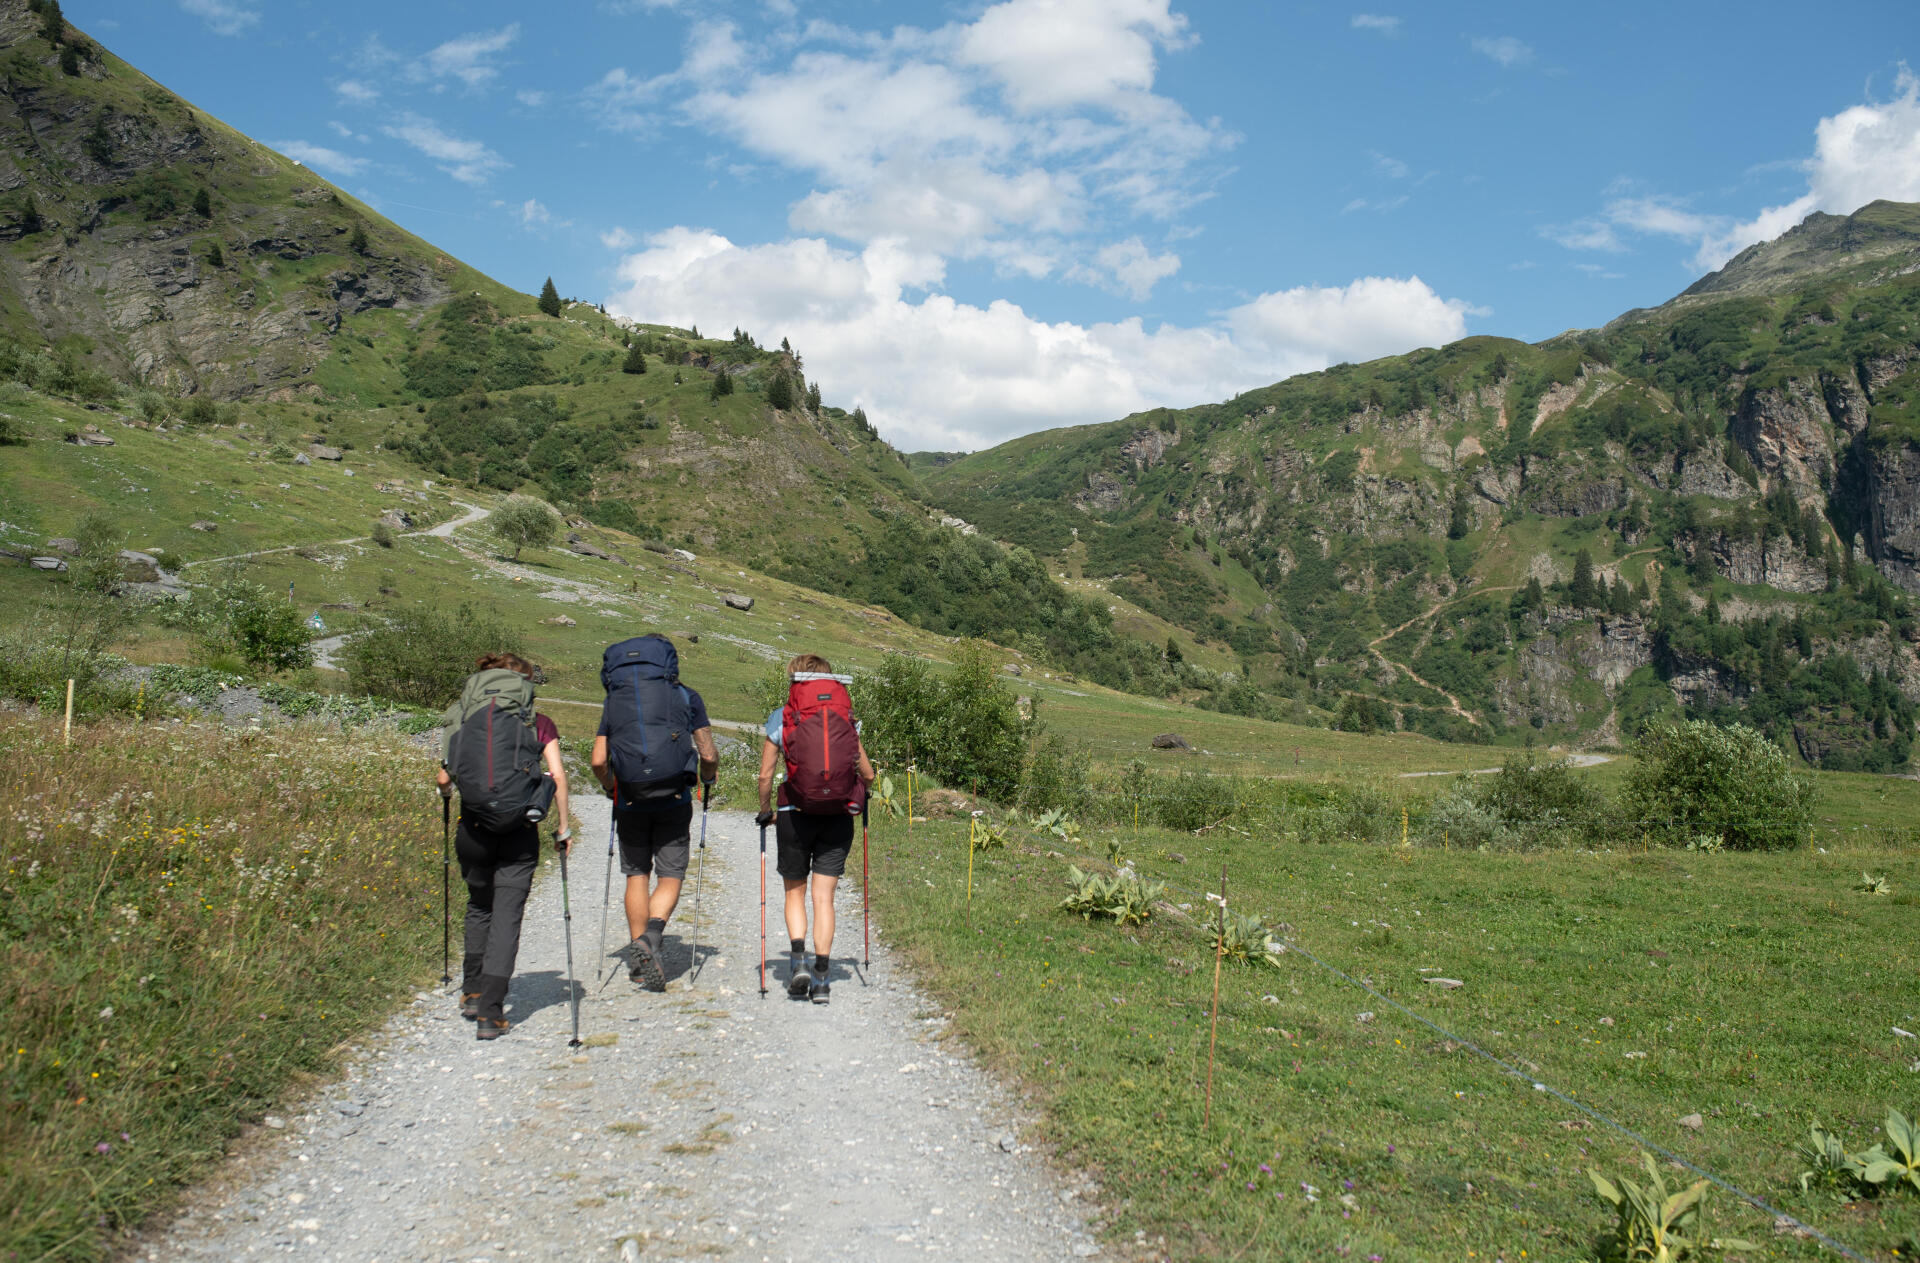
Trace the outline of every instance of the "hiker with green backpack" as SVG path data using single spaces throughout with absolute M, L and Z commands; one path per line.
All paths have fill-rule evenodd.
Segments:
M 629 977 L 656 992 L 666 989 L 663 937 L 681 894 L 691 852 L 692 790 L 698 772 L 704 806 L 717 775 L 718 757 L 704 700 L 680 681 L 678 652 L 668 637 L 655 633 L 616 642 L 603 652 L 602 681 L 606 697 L 589 764 L 614 805 L 613 823 L 625 885 L 624 904 L 629 930 Z
M 459 793 L 460 809 L 455 848 L 468 891 L 460 1006 L 461 1015 L 476 1021 L 476 1038 L 489 1041 L 507 1032 L 504 1004 L 517 955 L 522 921 L 539 855 L 538 825 L 551 811 L 558 822 L 553 844 L 564 855 L 571 838 L 567 777 L 560 758 L 558 729 L 550 718 L 535 713 L 534 667 L 518 654 L 502 652 L 483 655 L 444 718 L 443 760 L 436 779 L 442 797 Z

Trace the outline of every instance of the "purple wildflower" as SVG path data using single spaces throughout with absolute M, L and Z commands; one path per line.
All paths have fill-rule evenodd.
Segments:
M 1273 1173 L 1271 1167 L 1266 1163 L 1260 1163 L 1258 1169 L 1261 1174 L 1270 1175 Z
M 113 1147 L 109 1142 L 102 1141 L 95 1145 L 95 1153 L 103 1155 L 109 1154 L 113 1151 Z

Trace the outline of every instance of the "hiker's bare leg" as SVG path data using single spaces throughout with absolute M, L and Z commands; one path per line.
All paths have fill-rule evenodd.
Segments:
M 650 917 L 664 921 L 670 919 L 676 907 L 682 889 L 683 879 L 662 877 L 657 880 L 650 901 Z
M 790 940 L 805 940 L 807 928 L 806 901 L 807 879 L 783 878 L 785 894 L 784 901 L 784 917 Z
M 630 938 L 637 938 L 646 928 L 649 911 L 649 874 L 635 874 L 627 877 L 624 898 L 624 907 Z
M 815 873 L 812 878 L 812 887 L 814 951 L 816 955 L 830 956 L 835 929 L 835 913 L 833 901 L 839 878 Z

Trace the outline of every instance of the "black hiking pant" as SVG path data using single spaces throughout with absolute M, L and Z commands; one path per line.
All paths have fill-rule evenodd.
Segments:
M 506 832 L 492 832 L 461 820 L 454 844 L 468 892 L 465 923 L 462 993 L 480 993 L 480 1017 L 497 1020 L 503 1016 L 504 1000 L 516 960 L 523 917 L 538 859 L 539 840 L 536 826 L 530 823 Z

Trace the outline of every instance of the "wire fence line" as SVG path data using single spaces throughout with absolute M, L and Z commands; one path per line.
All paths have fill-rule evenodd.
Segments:
M 1328 974 L 1370 996 L 1396 1012 L 1496 1067 L 1503 1075 L 1527 1084 L 1536 1092 L 1563 1103 L 1637 1145 L 1697 1175 L 1771 1218 L 1776 1230 L 1790 1229 L 1857 1263 L 1870 1263 L 1867 1257 L 1841 1241 L 1732 1182 L 1731 1178 L 1691 1161 L 1565 1091 L 1418 1012 L 1343 969 L 1301 943 L 1291 926 L 1262 917 L 1263 924 L 1278 925 L 1281 931 L 1275 935 L 1283 951 L 1298 954 Z M 1227 908 L 1223 893 L 1201 891 L 1153 872 L 1149 878 L 1204 905 L 1209 900 L 1219 901 L 1223 914 Z M 1083 854 L 1061 857 L 1092 868 L 1119 872 L 1110 860 Z M 1223 881 L 1230 874 L 1223 868 Z

